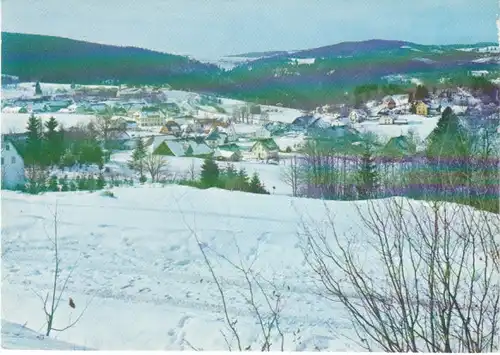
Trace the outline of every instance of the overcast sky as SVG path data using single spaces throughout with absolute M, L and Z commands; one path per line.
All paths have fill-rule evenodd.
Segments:
M 137 46 L 166 52 L 190 55 L 199 58 L 215 58 L 230 54 L 252 51 L 303 49 L 333 44 L 344 41 L 355 41 L 375 38 L 405 40 L 425 44 L 469 43 L 498 40 L 496 24 L 499 2 L 495 0 L 263 0 L 28 0 L 2 0 L 2 30 L 6 31 L 60 36 L 109 44 Z

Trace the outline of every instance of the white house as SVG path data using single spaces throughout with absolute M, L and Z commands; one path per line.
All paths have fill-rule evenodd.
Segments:
M 379 121 L 379 124 L 384 125 L 390 125 L 394 124 L 395 119 L 393 118 L 395 117 L 391 116 L 387 115 L 388 116 L 382 116 Z
M 162 127 L 166 121 L 167 115 L 163 111 L 158 108 L 154 107 L 143 107 L 141 111 L 136 112 L 131 116 L 136 120 L 138 127 L 142 128 L 143 127 Z
M 25 170 L 24 161 L 22 157 L 19 153 L 14 144 L 9 139 L 4 136 L 1 143 L 1 182 L 2 188 L 14 188 L 25 183 Z
M 275 141 L 271 138 L 266 139 L 257 140 L 251 148 L 250 151 L 256 159 L 262 160 L 279 159 L 279 148 Z

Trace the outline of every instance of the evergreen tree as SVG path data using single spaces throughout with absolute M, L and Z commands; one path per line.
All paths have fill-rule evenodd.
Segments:
M 102 173 L 100 173 L 96 181 L 96 186 L 98 190 L 102 190 L 105 187 L 106 183 L 106 182 Z
M 37 81 L 35 85 L 35 95 L 37 95 L 41 96 L 42 94 L 41 85 L 40 87 L 40 82 Z
M 75 181 L 70 181 L 68 185 L 69 189 L 69 191 L 77 191 L 77 183 L 76 185 Z
M 237 172 L 233 164 L 228 164 L 225 172 L 228 178 L 233 179 L 237 176 Z
M 217 185 L 219 181 L 219 176 L 220 172 L 218 166 L 212 158 L 206 158 L 201 168 L 201 182 L 203 186 L 208 187 L 213 187 Z
M 245 169 L 244 170 L 243 168 L 239 170 L 237 178 L 237 185 L 236 189 L 240 191 L 249 191 L 249 179 Z
M 223 182 L 222 187 L 229 190 L 236 190 L 237 188 L 237 172 L 233 164 L 228 164 L 224 172 L 222 182 Z
M 58 182 L 57 176 L 53 175 L 49 178 L 48 185 L 48 191 L 50 191 L 54 192 L 59 191 Z
M 53 116 L 45 124 L 46 131 L 44 134 L 44 152 L 45 160 L 46 164 L 51 165 L 58 164 L 61 158 L 63 150 L 63 143 L 62 134 L 56 130 L 59 125 L 57 121 Z
M 415 100 L 424 100 L 424 99 L 429 97 L 429 92 L 427 88 L 423 85 L 418 85 L 416 89 L 415 96 Z
M 128 163 L 129 168 L 133 170 L 138 172 L 140 177 L 143 177 L 144 175 L 145 159 L 147 155 L 146 149 L 142 140 L 143 139 L 139 139 L 135 148 L 132 154 L 131 160 Z
M 260 194 L 268 194 L 268 193 L 265 189 L 260 180 L 259 175 L 255 172 L 253 175 L 251 180 L 249 184 L 249 192 Z
M 460 153 L 464 153 L 467 145 L 467 132 L 460 124 L 459 118 L 455 115 L 450 107 L 447 107 L 443 112 L 435 128 L 429 136 L 428 140 L 427 155 L 434 158 L 453 156 Z
M 85 177 L 81 176 L 77 176 L 76 181 L 77 188 L 79 191 L 83 191 L 87 189 L 87 182 Z
M 104 155 L 103 151 L 101 147 L 96 140 L 88 140 L 80 146 L 79 151 L 79 163 L 83 165 L 92 164 L 96 164 L 101 167 L 103 163 Z
M 59 183 L 61 186 L 61 191 L 65 192 L 70 190 L 70 187 L 68 181 L 68 177 L 66 174 L 64 177 L 59 179 Z
M 249 184 L 249 191 L 253 193 L 258 193 L 259 190 L 261 186 L 260 184 L 260 180 L 258 174 L 255 172 L 252 176 L 252 177 Z
M 41 124 L 41 120 L 32 114 L 28 119 L 27 132 L 27 136 L 25 148 L 25 165 L 42 165 L 42 143 Z
M 471 174 L 470 168 L 471 148 L 471 141 L 470 136 L 466 129 L 460 124 L 460 120 L 448 106 L 444 111 L 436 127 L 431 133 L 428 139 L 428 144 L 426 153 L 432 174 L 433 180 L 427 182 L 433 186 L 436 186 L 436 192 L 440 196 L 456 196 L 455 192 L 466 193 L 467 186 L 470 186 Z
M 359 170 L 357 175 L 357 184 L 356 186 L 358 193 L 360 199 L 368 199 L 376 196 L 376 192 L 378 187 L 378 174 L 376 170 L 375 160 L 373 154 L 372 147 L 368 144 L 366 144 L 363 154 L 361 158 L 361 162 Z
M 87 186 L 87 190 L 91 191 L 95 191 L 97 189 L 97 185 L 96 180 L 93 175 L 89 175 L 86 180 Z
M 70 167 L 76 164 L 77 160 L 72 151 L 69 147 L 68 149 L 65 150 L 61 157 L 60 162 L 61 166 L 66 167 Z

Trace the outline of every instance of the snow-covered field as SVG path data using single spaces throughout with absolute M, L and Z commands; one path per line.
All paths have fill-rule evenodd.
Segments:
M 13 133 L 20 133 L 26 131 L 27 124 L 30 114 L 14 113 L 1 113 L 1 130 L 2 134 Z M 64 113 L 45 113 L 43 114 L 38 114 L 35 116 L 42 118 L 42 121 L 46 121 L 52 116 L 56 118 L 64 127 L 68 127 L 77 125 L 80 123 L 88 123 L 95 117 L 91 115 L 70 114 Z
M 281 173 L 285 166 L 286 160 L 282 160 L 280 165 L 274 165 L 254 161 L 234 162 L 230 163 L 237 169 L 244 168 L 250 176 L 254 173 L 258 173 L 261 181 L 269 192 L 281 195 L 291 195 L 292 191 L 291 187 L 284 183 L 281 178 Z M 190 174 L 191 166 L 194 166 L 194 171 L 197 179 L 201 171 L 201 167 L 203 163 L 203 159 L 198 158 L 166 156 L 165 159 L 168 163 L 167 170 L 171 177 L 180 178 L 190 178 Z M 131 177 L 135 174 L 126 166 L 131 157 L 131 151 L 126 151 L 113 154 L 110 162 L 105 165 L 122 176 Z M 224 162 L 217 162 L 220 168 L 225 168 L 228 163 Z
M 232 263 L 249 267 L 264 280 L 263 287 L 268 296 L 277 291 L 283 300 L 279 326 L 285 336 L 284 349 L 291 350 L 359 351 L 353 340 L 356 336 L 344 309 L 338 304 L 319 297 L 309 269 L 303 258 L 302 242 L 298 235 L 304 224 L 332 236 L 326 227 L 328 211 L 334 214 L 335 226 L 340 238 L 349 237 L 350 246 L 357 249 L 357 259 L 367 274 L 377 278 L 381 269 L 380 261 L 373 252 L 373 235 L 361 226 L 361 215 L 366 215 L 368 206 L 366 201 L 348 202 L 299 199 L 286 196 L 267 196 L 211 189 L 205 190 L 172 185 L 161 188 L 150 186 L 112 189 L 116 198 L 106 197 L 97 192 L 48 193 L 36 196 L 4 191 L 2 196 L 2 319 L 18 325 L 8 325 L 3 341 L 5 345 L 16 343 L 22 323 L 37 333 L 43 330 L 45 318 L 40 300 L 34 292 L 44 294 L 50 290 L 53 268 L 53 212 L 57 202 L 58 240 L 63 280 L 72 272 L 55 319 L 54 327 L 64 327 L 86 307 L 86 312 L 76 326 L 61 333 L 52 333 L 55 340 L 99 350 L 227 350 L 223 332 L 227 334 L 220 293 L 204 260 L 201 250 L 205 252 L 225 293 L 229 318 L 236 323 L 243 347 L 250 345 L 254 351 L 260 342 L 260 327 L 254 313 L 247 302 L 248 291 L 244 276 Z M 61 343 L 36 343 L 34 333 L 27 331 L 30 348 L 62 347 Z M 256 304 L 262 312 L 263 297 L 256 293 Z M 74 310 L 67 305 L 70 296 L 77 306 Z M 279 338 L 273 337 L 274 350 L 279 349 Z M 414 208 L 424 203 L 413 201 Z M 234 338 L 226 339 L 234 345 Z
M 426 139 L 436 126 L 440 116 L 430 117 L 426 117 L 415 115 L 403 115 L 397 118 L 408 120 L 408 124 L 402 125 L 380 125 L 378 121 L 365 121 L 355 126 L 356 129 L 363 133 L 370 132 L 374 133 L 384 141 L 390 140 L 390 138 L 408 134 L 410 130 L 414 131 L 418 136 L 422 140 Z
M 45 324 L 40 301 L 33 292 L 49 292 L 53 267 L 50 237 L 52 233 L 51 213 L 57 200 L 58 207 L 59 248 L 64 277 L 74 267 L 55 326 L 65 326 L 91 300 L 87 311 L 78 324 L 62 333 L 53 333 L 62 341 L 97 349 L 146 350 L 160 350 L 191 349 L 187 344 L 208 350 L 227 349 L 220 331 L 225 329 L 219 294 L 211 278 L 189 228 L 196 231 L 228 293 L 229 310 L 231 317 L 237 318 L 243 344 L 252 344 L 258 341 L 259 328 L 238 291 L 246 287 L 241 275 L 214 253 L 220 253 L 235 262 L 254 263 L 254 269 L 279 286 L 285 300 L 281 323 L 285 335 L 285 347 L 290 350 L 327 349 L 342 351 L 354 349 L 341 334 L 349 331 L 350 324 L 341 310 L 318 298 L 304 276 L 306 269 L 296 234 L 300 215 L 305 211 L 320 218 L 325 211 L 321 201 L 230 192 L 213 189 L 203 191 L 179 186 L 168 186 L 164 188 L 132 188 L 114 189 L 115 199 L 102 196 L 98 193 L 59 193 L 30 196 L 4 191 L 2 198 L 2 242 L 4 255 L 2 259 L 2 318 L 38 330 Z M 341 209 L 346 217 L 355 212 L 353 203 L 329 203 L 335 209 Z M 76 305 L 74 312 L 67 304 L 67 297 L 72 297 Z M 293 335 L 300 328 L 300 336 Z
M 14 323 L 2 320 L 1 329 L 1 345 L 3 349 L 16 350 L 31 350 L 35 349 L 44 350 L 92 350 L 88 348 L 67 343 L 50 337 L 46 337 L 24 325 Z
M 269 121 L 276 121 L 286 123 L 292 123 L 296 118 L 304 115 L 304 113 L 300 110 L 289 108 L 271 106 L 261 105 L 262 109 L 267 110 L 271 110 L 268 112 L 269 116 Z

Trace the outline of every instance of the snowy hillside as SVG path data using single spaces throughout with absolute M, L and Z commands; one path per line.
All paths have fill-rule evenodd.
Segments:
M 61 193 L 30 196 L 5 192 L 2 199 L 2 227 L 3 261 L 2 318 L 12 322 L 43 325 L 44 317 L 39 300 L 33 291 L 44 292 L 49 290 L 52 264 L 50 244 L 44 231 L 51 233 L 51 211 L 58 200 L 60 244 L 65 274 L 78 262 L 64 297 L 72 297 L 77 305 L 75 312 L 92 300 L 85 315 L 76 326 L 58 335 L 61 340 L 100 349 L 189 350 L 188 343 L 202 349 L 227 349 L 220 331 L 225 329 L 221 313 L 220 297 L 188 228 L 196 230 L 226 288 L 231 292 L 229 310 L 241 326 L 244 344 L 251 344 L 257 341 L 259 329 L 241 296 L 236 291 L 246 286 L 239 274 L 212 251 L 223 254 L 235 262 L 251 263 L 255 261 L 254 268 L 268 279 L 275 280 L 286 300 L 281 327 L 286 334 L 285 347 L 294 350 L 315 349 L 349 350 L 348 342 L 340 334 L 349 327 L 349 322 L 342 319 L 342 311 L 326 304 L 316 296 L 303 277 L 305 270 L 296 236 L 299 212 L 305 210 L 319 216 L 323 211 L 322 201 L 295 200 L 298 211 L 293 207 L 291 198 L 262 196 L 211 189 L 204 191 L 175 186 L 164 188 L 114 189 L 116 199 L 104 197 L 97 193 Z M 77 316 L 65 303 L 55 326 L 64 326 L 69 318 Z M 354 205 L 341 203 L 344 213 L 354 212 Z M 300 328 L 302 337 L 298 340 L 291 334 Z M 328 327 L 333 327 L 339 331 L 338 335 L 332 335 Z
M 56 335 L 62 341 L 102 350 L 227 350 L 227 345 L 222 333 L 228 334 L 220 294 L 200 250 L 205 252 L 226 295 L 229 318 L 236 320 L 241 342 L 255 350 L 261 340 L 261 332 L 254 313 L 247 303 L 248 291 L 244 276 L 233 264 L 249 267 L 266 282 L 263 287 L 268 296 L 277 291 L 283 301 L 280 321 L 285 350 L 311 350 L 356 351 L 361 349 L 346 337 L 355 338 L 350 320 L 341 306 L 319 297 L 303 257 L 300 239 L 297 234 L 303 224 L 323 229 L 326 219 L 327 208 L 333 213 L 342 212 L 336 222 L 337 231 L 348 236 L 355 236 L 355 247 L 360 250 L 359 259 L 368 274 L 375 275 L 380 267 L 372 253 L 372 235 L 360 226 L 360 216 L 367 213 L 367 202 L 323 201 L 276 196 L 255 195 L 214 189 L 200 190 L 177 186 L 161 188 L 147 187 L 113 189 L 115 198 L 105 197 L 98 193 L 48 193 L 37 197 L 5 191 L 2 197 L 2 318 L 8 321 L 43 328 L 44 318 L 41 302 L 34 294 L 50 291 L 53 266 L 53 255 L 49 238 L 53 234 L 52 213 L 57 200 L 59 247 L 63 280 L 72 271 L 55 320 L 55 327 L 64 327 L 86 307 L 86 312 L 76 326 Z M 273 349 L 279 349 L 279 336 L 272 337 Z M 256 299 L 261 308 L 264 303 L 263 295 L 257 294 Z M 75 301 L 76 309 L 68 307 L 69 296 Z
M 16 350 L 90 350 L 88 348 L 71 344 L 44 336 L 23 325 L 17 324 L 2 320 L 1 327 L 1 345 L 3 349 Z

